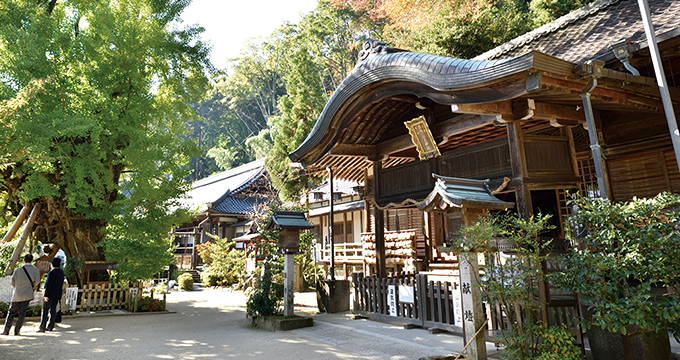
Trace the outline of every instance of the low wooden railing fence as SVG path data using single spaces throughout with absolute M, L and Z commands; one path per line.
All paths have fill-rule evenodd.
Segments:
M 459 334 L 463 333 L 463 307 L 458 283 L 446 281 L 430 281 L 426 274 L 402 274 L 398 276 L 385 278 L 371 277 L 366 277 L 361 273 L 355 273 L 352 277 L 354 289 L 354 298 L 353 311 L 373 317 L 394 317 L 407 319 L 411 325 L 432 329 L 439 329 Z M 581 328 L 571 321 L 579 317 L 578 300 L 562 301 L 552 298 L 545 309 L 546 322 L 550 325 L 566 324 L 571 327 L 572 332 L 578 343 L 582 343 L 582 337 Z M 495 307 L 484 304 L 485 316 L 490 320 L 487 329 L 487 335 L 492 338 L 499 334 L 503 329 L 507 329 L 507 317 L 499 306 Z M 525 314 L 520 305 L 514 307 L 521 320 Z M 400 288 L 408 297 L 407 302 L 400 298 Z M 389 293 L 393 285 L 394 294 Z
M 354 311 L 371 315 L 392 316 L 411 320 L 410 323 L 415 326 L 445 330 L 456 333 L 462 333 L 462 309 L 458 309 L 461 303 L 456 283 L 443 281 L 428 281 L 427 275 L 407 273 L 388 278 L 364 277 L 363 273 L 355 273 L 352 278 L 354 287 Z
M 364 259 L 363 252 L 363 245 L 360 243 L 341 243 L 335 244 L 334 253 L 335 261 L 339 263 L 362 263 Z M 322 259 L 325 261 L 330 261 L 331 255 L 330 248 L 326 248 L 322 250 Z
M 66 294 L 70 292 L 76 292 L 73 290 L 69 290 L 68 286 L 64 284 L 61 308 L 76 312 L 85 311 L 96 311 L 120 309 L 130 309 L 135 310 L 135 302 L 142 298 L 144 289 L 142 282 L 137 282 L 131 285 L 124 285 L 107 283 L 93 284 L 87 284 L 84 288 L 70 287 L 70 289 L 77 289 L 75 309 L 69 308 Z M 151 294 L 153 298 L 153 291 Z

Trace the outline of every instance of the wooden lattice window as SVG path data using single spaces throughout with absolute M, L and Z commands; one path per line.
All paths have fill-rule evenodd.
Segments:
M 591 158 L 582 158 L 577 160 L 580 174 L 581 178 L 581 182 L 579 185 L 579 191 L 583 197 L 591 198 L 595 198 L 600 197 L 600 193 L 597 178 L 594 162 Z

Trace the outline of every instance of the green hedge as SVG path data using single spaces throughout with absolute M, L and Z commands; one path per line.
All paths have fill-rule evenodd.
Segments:
M 32 317 L 41 316 L 42 307 L 40 305 L 36 305 L 28 308 L 26 316 L 28 317 Z M 9 303 L 0 303 L 0 318 L 6 318 L 10 305 Z
M 180 289 L 189 291 L 193 290 L 193 279 L 192 275 L 188 273 L 184 273 L 178 277 L 178 285 Z

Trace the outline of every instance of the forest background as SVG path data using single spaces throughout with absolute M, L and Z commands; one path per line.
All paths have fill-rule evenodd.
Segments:
M 167 234 L 172 225 L 187 220 L 191 213 L 178 208 L 178 200 L 195 180 L 262 158 L 283 201 L 297 198 L 306 182 L 289 164 L 288 156 L 307 136 L 332 93 L 353 68 L 364 40 L 373 38 L 402 49 L 469 59 L 590 2 L 585 0 L 324 0 L 297 23 L 285 23 L 266 38 L 253 40 L 244 47 L 238 57 L 227 60 L 227 70 L 218 72 L 208 59 L 209 49 L 200 39 L 201 27 L 183 25 L 178 20 L 189 0 L 121 0 L 114 2 L 94 2 L 79 0 L 0 0 L 0 228 L 7 230 L 23 207 L 43 206 L 31 238 L 36 242 L 57 244 L 71 260 L 114 260 L 129 278 L 147 278 L 172 261 L 172 251 Z M 1 244 L 0 253 L 11 248 Z

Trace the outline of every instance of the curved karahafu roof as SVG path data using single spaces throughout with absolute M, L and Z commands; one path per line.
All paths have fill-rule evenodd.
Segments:
M 337 89 L 326 105 L 315 126 L 305 141 L 289 155 L 292 160 L 308 165 L 325 155 L 336 143 L 372 146 L 395 134 L 388 124 L 377 120 L 403 118 L 409 121 L 417 103 L 424 101 L 445 105 L 497 102 L 514 98 L 527 92 L 528 84 L 523 80 L 519 83 L 513 82 L 513 76 L 524 75 L 536 70 L 549 70 L 564 76 L 572 75 L 573 64 L 538 53 L 530 53 L 517 58 L 487 61 L 464 60 L 429 54 L 407 52 L 387 47 L 376 41 L 370 41 L 363 51 L 365 60 L 359 63 Z M 372 149 L 366 148 L 366 155 L 370 158 Z

